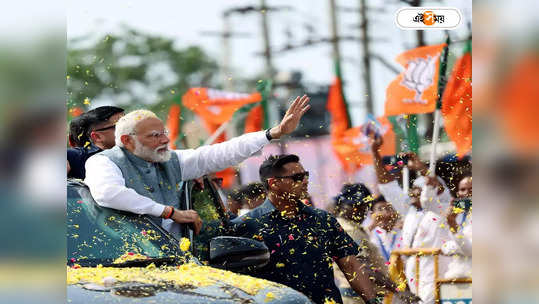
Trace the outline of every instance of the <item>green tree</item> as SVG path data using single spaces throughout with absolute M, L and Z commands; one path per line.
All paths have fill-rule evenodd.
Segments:
M 85 111 L 94 100 L 106 101 L 110 100 L 110 104 L 121 106 L 129 110 L 136 108 L 147 108 L 155 112 L 158 116 L 165 118 L 170 104 L 180 101 L 183 94 L 188 88 L 196 86 L 214 86 L 217 64 L 200 48 L 196 46 L 190 46 L 183 48 L 177 48 L 171 39 L 142 33 L 136 30 L 124 27 L 120 34 L 109 34 L 97 38 L 83 37 L 73 39 L 68 42 L 67 62 L 67 78 L 68 108 L 80 107 Z M 183 119 L 193 114 L 184 112 Z

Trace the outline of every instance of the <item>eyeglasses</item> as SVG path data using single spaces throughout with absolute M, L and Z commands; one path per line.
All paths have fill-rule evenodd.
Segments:
M 108 126 L 103 128 L 93 130 L 94 132 L 99 131 L 104 131 L 110 129 L 115 129 L 115 125 L 110 125 L 112 126 Z
M 169 133 L 169 130 L 165 129 L 164 131 L 153 131 L 151 132 L 147 135 L 144 136 L 152 139 L 155 140 L 156 140 L 160 138 L 163 135 L 168 137 Z M 129 133 L 129 135 L 137 135 L 137 133 L 133 132 L 134 133 Z
M 309 172 L 307 171 L 298 173 L 288 176 L 276 176 L 273 178 L 290 178 L 294 180 L 295 182 L 299 182 L 304 180 L 304 179 L 309 177 Z

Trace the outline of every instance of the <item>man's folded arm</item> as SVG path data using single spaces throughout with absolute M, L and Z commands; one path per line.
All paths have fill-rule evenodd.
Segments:
M 222 143 L 200 147 L 196 149 L 182 150 L 175 150 L 178 156 L 182 173 L 182 180 L 188 180 L 201 177 L 206 174 L 219 171 L 238 164 L 249 157 L 256 152 L 260 150 L 263 146 L 269 142 L 264 131 L 260 131 L 242 135 Z
M 100 206 L 131 212 L 137 214 L 146 214 L 159 217 L 163 212 L 165 206 L 137 193 L 136 191 L 125 186 L 125 181 L 119 168 L 109 159 L 105 156 L 101 155 L 94 155 L 87 160 L 86 165 L 86 174 L 85 183 L 87 184 L 94 199 Z

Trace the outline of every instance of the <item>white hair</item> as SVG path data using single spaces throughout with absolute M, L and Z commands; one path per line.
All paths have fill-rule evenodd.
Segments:
M 119 119 L 116 124 L 115 129 L 115 144 L 120 147 L 124 147 L 124 146 L 121 140 L 121 135 L 130 135 L 135 132 L 135 129 L 138 123 L 145 119 L 150 118 L 155 118 L 159 119 L 156 114 L 151 111 L 143 109 L 141 109 L 130 112 Z

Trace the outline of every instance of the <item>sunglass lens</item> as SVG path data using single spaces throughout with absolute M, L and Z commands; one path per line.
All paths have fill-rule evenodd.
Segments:
M 302 181 L 307 177 L 309 176 L 308 172 L 302 172 L 304 173 L 299 173 L 294 175 L 293 180 L 294 178 L 294 181 L 298 182 Z

